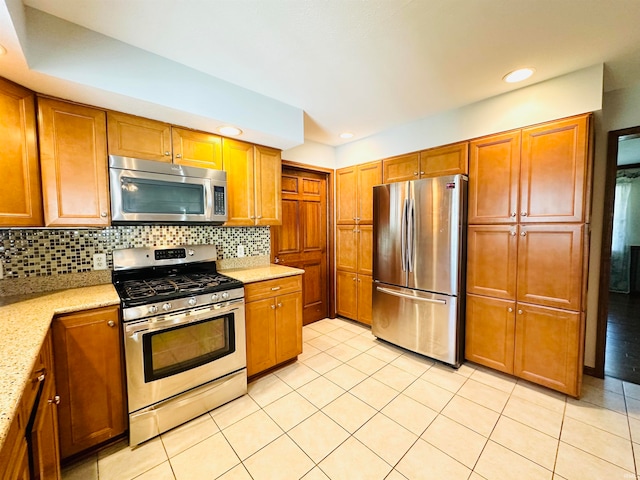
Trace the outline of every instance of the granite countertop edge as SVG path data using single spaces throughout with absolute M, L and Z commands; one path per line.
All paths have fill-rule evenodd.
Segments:
M 244 283 L 250 283 L 268 280 L 290 276 L 300 275 L 304 273 L 303 269 L 273 264 L 268 264 L 268 265 L 245 268 L 222 269 L 218 271 L 223 274 L 241 281 Z

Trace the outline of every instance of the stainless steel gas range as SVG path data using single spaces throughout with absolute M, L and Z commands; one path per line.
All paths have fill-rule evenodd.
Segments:
M 128 398 L 130 446 L 136 445 L 242 395 L 247 392 L 244 299 L 243 283 L 216 272 L 216 247 L 209 244 L 171 247 L 122 249 L 113 251 L 113 283 L 121 299 Z

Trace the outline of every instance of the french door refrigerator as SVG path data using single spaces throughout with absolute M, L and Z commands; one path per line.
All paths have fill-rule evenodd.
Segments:
M 457 368 L 462 363 L 464 346 L 464 302 L 467 178 L 461 174 L 374 186 L 373 191 L 374 208 L 373 289 L 373 306 L 372 333 L 378 338 L 451 365 Z

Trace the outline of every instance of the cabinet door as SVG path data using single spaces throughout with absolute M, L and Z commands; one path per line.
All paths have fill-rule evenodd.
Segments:
M 39 132 L 43 196 L 45 208 L 45 222 L 47 226 L 109 226 L 109 201 L 105 111 L 49 99 L 40 98 L 38 102 L 39 108 Z
M 373 186 L 378 185 L 382 183 L 382 161 L 378 161 L 359 165 L 357 171 L 357 189 L 358 195 L 356 220 L 358 224 L 373 224 Z
M 518 264 L 517 297 L 518 301 L 577 311 L 582 310 L 581 306 L 583 279 L 583 225 L 570 224 L 564 225 L 549 224 L 545 225 L 520 225 L 520 230 L 518 250 Z
M 227 174 L 227 185 L 228 219 L 224 226 L 247 226 L 255 224 L 255 202 L 254 179 L 254 148 L 252 144 L 224 138 L 223 143 L 223 167 Z
M 522 378 L 574 396 L 579 395 L 583 361 L 583 352 L 581 346 L 584 340 L 583 321 L 580 313 L 519 303 L 516 318 L 516 336 L 514 374 Z
M 358 275 L 357 280 L 357 320 L 370 326 L 372 322 L 372 283 L 373 285 L 372 277 L 367 275 Z
M 33 453 L 33 470 L 30 477 L 35 480 L 53 480 L 61 478 L 59 446 L 58 444 L 57 404 L 56 387 L 52 377 L 46 380 L 32 429 L 29 433 L 30 437 L 31 448 Z
M 215 135 L 203 132 L 188 130 L 172 127 L 173 162 L 177 164 L 202 168 L 215 169 L 222 170 L 222 140 L 220 136 Z
M 357 246 L 357 256 L 358 260 L 357 267 L 357 273 L 372 276 L 373 239 L 373 225 L 357 225 L 357 235 L 358 239 Z
M 505 300 L 473 295 L 467 295 L 466 315 L 465 358 L 469 360 L 509 374 L 513 374 L 514 362 L 515 320 L 515 302 Z
M 420 153 L 412 153 L 407 155 L 403 155 L 383 160 L 383 179 L 382 183 L 391 183 L 403 181 L 414 180 L 420 178 Z
M 0 191 L 0 227 L 9 226 L 43 226 L 42 204 L 36 130 L 35 98 L 33 92 L 0 78 L 0 137 L 2 141 L 2 149 L 0 149 L 0 166 L 3 172 L 4 184 Z
M 494 297 L 514 300 L 516 295 L 517 257 L 518 239 L 516 225 L 470 225 L 468 229 L 467 252 L 467 292 Z
M 282 222 L 281 207 L 281 179 L 282 175 L 281 162 L 281 154 L 280 150 L 261 146 L 255 146 L 255 175 L 256 225 L 280 225 Z
M 245 308 L 246 332 L 247 370 L 247 375 L 250 376 L 272 367 L 276 364 L 276 316 L 275 309 L 276 307 L 275 298 L 267 298 L 267 299 L 246 303 Z
M 469 142 L 460 143 L 434 148 L 420 152 L 420 173 L 421 177 L 429 177 L 445 175 L 468 174 L 468 160 Z
M 108 133 L 109 154 L 171 163 L 172 159 L 171 136 L 171 126 L 166 123 L 126 114 L 108 111 L 107 115 Z
M 588 142 L 589 116 L 583 116 L 522 130 L 522 138 L 520 222 L 583 222 L 585 218 L 588 178 Z
M 354 166 L 340 169 L 336 171 L 336 222 L 338 225 L 345 224 L 356 224 L 357 194 L 357 168 Z
M 518 205 L 518 190 L 520 170 L 520 143 L 521 135 L 520 130 L 483 138 L 470 142 L 470 159 L 468 193 L 468 224 L 516 223 L 517 219 Z
M 275 299 L 276 303 L 276 335 L 275 339 L 276 359 L 276 364 L 293 358 L 302 353 L 302 294 L 298 292 L 286 295 L 280 295 Z
M 351 272 L 356 272 L 358 265 L 357 234 L 357 226 L 353 225 L 338 225 L 336 228 L 336 269 Z
M 126 407 L 118 309 L 117 306 L 94 310 L 59 316 L 53 322 L 53 342 L 56 376 L 61 402 L 59 406 L 60 449 L 63 459 L 124 433 L 127 426 Z
M 357 288 L 357 277 L 355 273 L 340 271 L 336 271 L 336 306 L 338 314 L 351 319 L 358 319 Z

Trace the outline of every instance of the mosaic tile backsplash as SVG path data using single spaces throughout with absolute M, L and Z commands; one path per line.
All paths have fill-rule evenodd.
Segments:
M 217 248 L 218 260 L 237 257 L 237 245 L 244 245 L 246 256 L 270 255 L 270 227 L 221 227 L 199 226 L 138 226 L 114 226 L 101 229 L 0 229 L 0 259 L 6 279 L 88 272 L 93 271 L 93 254 L 106 252 L 108 268 L 112 269 L 112 250 L 124 248 L 164 246 L 192 244 L 214 244 Z

